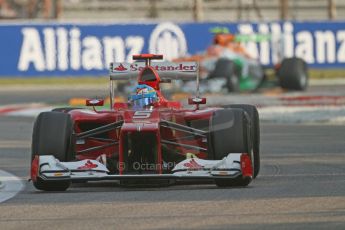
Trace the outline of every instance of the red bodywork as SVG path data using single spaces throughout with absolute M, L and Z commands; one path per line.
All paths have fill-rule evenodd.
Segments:
M 157 165 L 155 173 L 164 173 L 162 166 L 163 162 L 176 162 L 180 158 L 186 159 L 186 154 L 193 154 L 202 159 L 213 159 L 209 155 L 206 137 L 205 135 L 193 134 L 198 129 L 207 131 L 210 118 L 215 110 L 221 109 L 219 108 L 210 108 L 198 109 L 198 105 L 193 108 L 183 108 L 180 101 L 168 101 L 162 94 L 160 90 L 160 85 L 161 80 L 157 71 L 148 64 L 138 75 L 138 83 L 148 85 L 154 88 L 157 92 L 159 100 L 151 109 L 141 110 L 134 110 L 126 103 L 113 103 L 113 110 L 105 111 L 96 111 L 76 109 L 69 112 L 74 122 L 74 129 L 76 136 L 75 152 L 77 160 L 88 159 L 95 159 L 104 153 L 110 159 L 114 159 L 118 164 L 118 174 L 125 174 L 128 162 L 131 157 L 143 159 L 139 152 L 138 148 L 145 152 L 146 157 L 152 160 L 145 160 Z M 110 124 L 114 124 L 113 129 L 99 134 L 83 138 L 77 135 L 83 134 L 91 130 L 95 131 L 99 127 L 103 127 Z M 155 80 L 143 81 L 143 72 L 149 72 L 155 76 Z M 153 57 L 149 55 L 141 55 L 137 60 L 141 58 L 147 60 Z M 173 152 L 174 158 L 169 156 L 171 150 Z M 183 127 L 175 127 L 175 124 L 185 126 Z M 201 103 L 205 103 L 205 100 L 201 100 Z M 174 128 L 169 127 L 173 123 Z

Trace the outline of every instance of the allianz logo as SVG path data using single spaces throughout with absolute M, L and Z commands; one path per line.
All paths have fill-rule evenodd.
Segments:
M 290 22 L 286 22 L 284 23 L 260 23 L 254 28 L 253 24 L 247 23 L 239 24 L 238 29 L 239 33 L 248 35 L 257 33 L 262 34 L 270 34 L 272 39 L 258 43 L 254 42 L 248 42 L 244 44 L 254 58 L 259 59 L 262 64 L 278 63 L 281 57 L 290 57 L 295 56 L 303 58 L 307 63 L 312 64 L 316 63 L 319 64 L 345 63 L 345 31 L 337 28 L 322 30 L 308 30 L 307 26 L 304 30 L 294 31 L 294 25 Z
M 162 23 L 157 26 L 152 33 L 150 38 L 149 45 L 149 53 L 164 54 L 164 59 L 171 60 L 183 56 L 187 54 L 187 42 L 184 34 L 180 27 L 172 23 Z
M 188 53 L 194 53 L 199 50 L 188 50 L 188 44 L 184 33 L 178 25 L 171 23 L 160 23 L 154 28 L 149 37 L 134 35 L 125 37 L 119 36 L 92 36 L 84 33 L 77 27 L 67 28 L 63 26 L 59 27 L 47 27 L 40 29 L 33 27 L 24 27 L 21 32 L 23 37 L 17 65 L 19 71 L 35 70 L 39 72 L 52 71 L 107 70 L 110 62 L 132 62 L 132 55 L 147 52 L 161 54 L 168 60 L 186 55 Z M 320 64 L 345 63 L 345 31 L 337 28 L 317 30 L 304 30 L 294 31 L 294 24 L 289 22 L 283 23 L 260 23 L 256 25 L 249 23 L 238 24 L 237 28 L 240 34 L 270 34 L 272 39 L 260 43 L 248 42 L 244 44 L 254 57 L 259 59 L 262 64 L 268 64 L 277 63 L 281 57 L 299 56 L 311 64 Z M 188 38 L 189 42 L 198 42 L 201 34 L 194 34 Z M 209 28 L 205 25 L 207 32 Z
M 122 61 L 132 62 L 132 55 L 148 52 L 143 50 L 145 45 L 145 37 L 141 36 L 129 36 L 125 37 L 117 36 L 106 36 L 102 37 L 83 35 L 81 31 L 77 26 L 70 29 L 62 27 L 46 27 L 41 30 L 34 27 L 24 27 L 21 32 L 23 37 L 17 67 L 19 71 L 26 71 L 33 68 L 35 70 L 40 72 L 45 71 L 53 71 L 57 70 L 62 71 L 77 70 L 103 70 L 108 69 L 109 63 L 114 62 L 124 62 Z M 187 43 L 183 31 L 176 25 L 172 23 L 162 23 L 157 25 L 151 34 L 149 41 L 149 52 L 163 54 L 166 59 L 170 60 L 177 57 L 187 54 Z

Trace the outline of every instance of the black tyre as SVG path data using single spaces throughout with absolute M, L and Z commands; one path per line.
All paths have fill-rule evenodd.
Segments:
M 72 143 L 73 124 L 70 115 L 65 113 L 57 112 L 42 112 L 37 118 L 35 122 L 33 130 L 32 143 L 32 156 L 32 161 L 35 155 L 52 155 L 56 158 L 61 161 L 69 161 L 74 159 L 74 151 Z M 42 180 L 39 178 L 34 184 L 35 187 L 40 190 L 51 191 L 64 191 L 69 187 L 70 183 L 69 181 L 47 182 Z
M 34 187 L 39 190 L 46 191 L 66 191 L 70 186 L 70 181 L 52 181 L 46 182 L 48 181 L 44 181 L 40 178 L 37 178 L 37 181 L 33 182 Z
M 295 57 L 291 57 L 293 58 L 287 58 L 283 60 L 279 69 L 277 73 L 279 81 L 280 86 L 283 88 L 290 90 L 304 90 L 307 88 L 308 84 L 308 68 L 306 63 L 303 59 Z
M 253 168 L 253 178 L 256 178 L 259 173 L 260 169 L 260 127 L 259 114 L 257 109 L 255 106 L 246 104 L 234 104 L 232 105 L 227 105 L 223 107 L 226 108 L 233 108 L 242 109 L 247 113 L 250 118 L 251 122 L 251 131 L 252 147 L 253 152 L 252 156 Z
M 248 178 L 238 178 L 233 180 L 225 179 L 216 179 L 215 182 L 218 187 L 238 187 L 236 186 L 242 187 L 246 186 L 251 182 L 251 178 L 247 177 Z
M 228 59 L 224 58 L 221 58 L 216 62 L 214 70 L 209 74 L 209 78 L 225 78 L 226 80 L 226 87 L 229 92 L 235 92 L 239 91 L 239 76 L 237 68 L 235 64 L 235 63 Z
M 73 110 L 80 109 L 84 109 L 86 108 L 72 107 L 62 107 L 60 108 L 56 108 L 52 109 L 52 112 L 60 112 L 67 113 Z
M 209 159 L 219 160 L 225 157 L 230 153 L 238 153 L 247 152 L 247 153 L 251 150 L 252 142 L 250 135 L 250 118 L 244 110 L 240 109 L 226 109 L 222 110 L 215 111 L 210 119 L 210 128 L 208 138 Z

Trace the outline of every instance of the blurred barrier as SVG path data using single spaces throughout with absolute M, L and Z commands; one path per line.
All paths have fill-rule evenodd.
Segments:
M 345 21 L 330 22 L 325 20 L 324 22 L 283 22 L 261 23 L 174 23 L 167 22 L 159 23 L 132 24 L 76 23 L 63 24 L 55 23 L 29 24 L 0 24 L 0 58 L 1 64 L 0 77 L 19 76 L 92 76 L 107 75 L 108 66 L 110 62 L 131 61 L 132 54 L 143 53 L 155 53 L 164 54 L 167 59 L 174 58 L 203 51 L 207 46 L 211 44 L 213 35 L 209 32 L 212 27 L 219 26 L 227 27 L 232 33 L 251 34 L 255 33 L 264 34 L 270 34 L 270 39 L 259 43 L 249 42 L 245 44 L 251 53 L 260 60 L 262 64 L 270 66 L 279 61 L 282 55 L 287 56 L 298 56 L 303 58 L 314 68 L 345 68 Z

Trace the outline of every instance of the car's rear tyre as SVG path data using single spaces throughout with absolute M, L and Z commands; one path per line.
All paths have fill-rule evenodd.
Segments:
M 56 158 L 61 161 L 69 161 L 74 159 L 74 154 L 72 142 L 73 124 L 72 120 L 69 114 L 58 112 L 42 112 L 37 118 L 34 125 L 32 139 L 32 155 L 31 160 L 33 160 L 36 155 L 40 156 L 45 155 L 52 155 Z M 63 191 L 67 189 L 70 185 L 70 181 L 46 182 L 37 177 L 37 181 L 33 183 L 36 188 L 40 190 L 51 191 Z
M 306 63 L 303 59 L 295 57 L 291 57 L 293 58 L 287 58 L 282 61 L 280 68 L 279 68 L 277 73 L 279 81 L 280 86 L 285 89 L 292 90 L 297 90 L 301 91 L 306 89 L 308 85 L 308 68 Z
M 67 113 L 73 110 L 79 109 L 83 109 L 84 108 L 74 107 L 62 107 L 60 108 L 56 108 L 52 109 L 52 112 L 60 112 Z
M 251 150 L 252 142 L 250 135 L 250 119 L 247 113 L 242 109 L 226 109 L 215 111 L 210 119 L 210 125 L 208 139 L 209 158 L 212 159 L 219 160 L 224 158 L 230 153 L 247 153 Z
M 259 173 L 260 169 L 260 127 L 259 114 L 257 109 L 255 106 L 247 104 L 233 104 L 231 105 L 226 105 L 222 107 L 227 108 L 233 108 L 242 109 L 247 113 L 250 118 L 251 122 L 251 134 L 253 155 L 251 161 L 252 159 L 253 165 L 253 178 L 256 178 Z
M 221 58 L 216 62 L 214 70 L 209 74 L 209 78 L 225 78 L 226 82 L 226 87 L 229 92 L 235 92 L 239 91 L 239 76 L 235 63 L 228 59 L 224 58 Z

